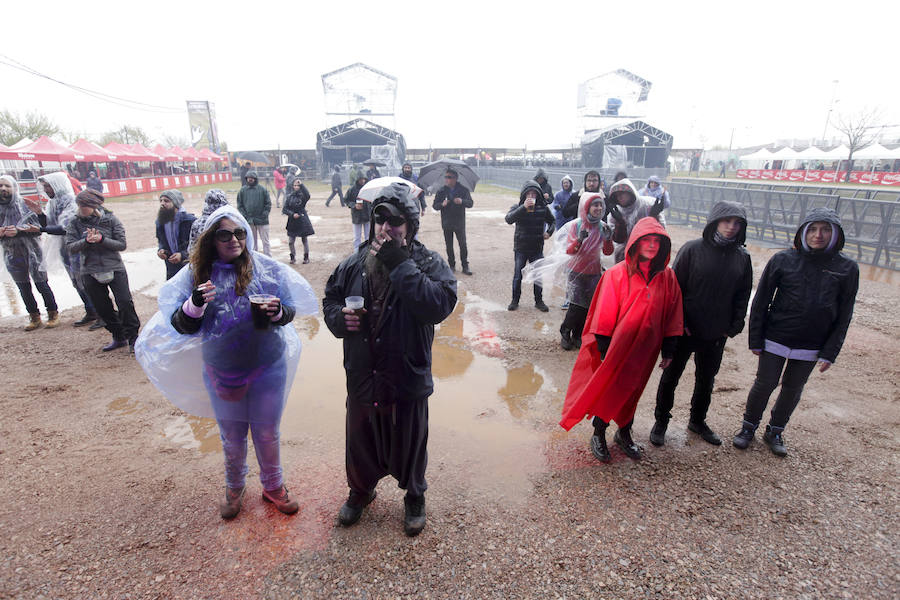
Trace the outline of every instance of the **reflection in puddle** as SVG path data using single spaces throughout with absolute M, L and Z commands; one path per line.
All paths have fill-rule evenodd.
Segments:
M 860 277 L 867 280 L 874 281 L 883 282 L 896 285 L 900 284 L 900 276 L 894 270 L 867 265 L 860 265 Z
M 507 370 L 506 385 L 497 391 L 501 397 L 508 404 L 510 414 L 514 417 L 521 418 L 524 414 L 527 403 L 537 395 L 543 384 L 544 378 L 541 374 L 536 372 L 533 365 L 529 364 L 524 366 Z
M 123 415 L 129 415 L 140 411 L 142 408 L 141 404 L 137 401 L 129 397 L 118 397 L 107 405 L 107 409 L 112 412 Z
M 180 415 L 173 418 L 164 429 L 164 435 L 171 442 L 182 449 L 198 449 L 201 453 L 205 453 L 221 451 L 221 444 L 217 425 L 215 419 Z
M 157 256 L 155 247 L 121 254 L 127 270 L 130 287 L 133 293 L 144 293 L 155 297 L 165 280 L 165 267 Z M 82 305 L 81 300 L 64 270 L 58 269 L 49 272 L 49 283 L 60 310 L 64 310 Z M 16 315 L 24 315 L 26 311 L 14 283 L 7 277 L 1 277 L 0 289 L 4 290 L 0 297 L 0 318 Z

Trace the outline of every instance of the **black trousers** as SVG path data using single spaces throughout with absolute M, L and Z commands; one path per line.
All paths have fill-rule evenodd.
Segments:
M 448 265 L 453 269 L 456 263 L 453 245 L 453 237 L 455 233 L 459 248 L 459 252 L 461 264 L 464 269 L 468 268 L 466 236 L 466 232 L 464 228 L 461 229 L 443 229 L 445 240 Z
M 348 484 L 351 490 L 366 497 L 383 477 L 391 475 L 397 479 L 399 487 L 413 496 L 422 496 L 427 488 L 425 473 L 427 461 L 428 415 L 428 399 L 424 398 L 389 407 L 377 407 L 347 402 L 346 433 L 346 469 Z
M 343 194 L 341 188 L 332 188 L 332 192 L 326 201 L 326 206 L 329 206 L 332 199 L 336 194 L 343 205 L 344 200 Z
M 781 381 L 781 389 L 771 412 L 769 425 L 784 429 L 799 401 L 805 384 L 816 365 L 816 361 L 805 361 L 789 359 L 764 351 L 760 356 L 756 377 L 749 393 L 744 415 L 744 420 L 754 425 L 758 426 L 771 394 Z
M 114 339 L 131 341 L 137 338 L 140 322 L 135 310 L 133 300 L 130 292 L 127 274 L 125 270 L 116 270 L 113 280 L 105 284 L 99 283 L 91 274 L 83 274 L 83 282 L 86 290 L 99 316 L 104 320 L 106 328 L 112 335 Z M 118 310 L 114 309 L 113 304 L 109 297 L 108 290 L 112 292 Z
M 583 307 L 572 303 L 570 303 L 563 322 L 560 327 L 560 333 L 563 335 L 571 335 L 573 339 L 580 339 L 583 331 L 588 312 L 588 308 Z
M 514 274 L 512 284 L 512 300 L 516 302 L 520 301 L 523 276 L 521 271 L 528 263 L 532 263 L 543 258 L 542 252 L 538 252 L 534 254 L 526 254 L 522 252 L 514 251 Z M 542 286 L 534 282 L 533 286 L 535 303 L 542 302 Z
M 695 371 L 694 387 L 691 401 L 690 422 L 701 423 L 705 421 L 710 404 L 715 378 L 720 368 L 726 340 L 725 336 L 712 340 L 701 340 L 691 336 L 681 336 L 678 341 L 672 361 L 662 374 L 657 392 L 655 414 L 656 421 L 668 422 L 671 418 L 671 411 L 674 404 L 674 392 L 692 353 L 694 355 Z

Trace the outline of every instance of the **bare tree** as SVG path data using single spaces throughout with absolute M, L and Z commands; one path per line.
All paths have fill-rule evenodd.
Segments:
M 55 135 L 60 132 L 60 128 L 46 116 L 37 112 L 28 112 L 24 117 L 7 110 L 1 110 L 0 115 L 0 143 L 7 145 L 12 145 L 24 138 L 35 139 L 43 135 L 50 136 Z
M 104 146 L 111 142 L 115 142 L 127 144 L 139 143 L 146 147 L 148 144 L 152 144 L 152 139 L 141 127 L 124 125 L 116 130 L 106 132 L 101 138 L 100 145 Z
M 183 148 L 187 148 L 191 146 L 190 141 L 185 137 L 168 134 L 163 137 L 163 144 L 170 148 L 176 146 Z
M 875 124 L 880 118 L 880 111 L 876 109 L 865 109 L 853 115 L 839 115 L 833 126 L 845 136 L 849 150 L 847 172 L 845 178 L 846 183 L 850 181 L 850 175 L 853 169 L 853 154 L 873 143 L 884 126 Z

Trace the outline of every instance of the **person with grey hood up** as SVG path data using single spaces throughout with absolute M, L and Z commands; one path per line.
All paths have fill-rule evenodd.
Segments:
M 367 505 L 375 499 L 377 481 L 390 474 L 396 478 L 399 487 L 406 490 L 404 501 L 404 531 L 409 537 L 419 534 L 426 524 L 425 504 L 428 427 L 428 399 L 434 390 L 431 369 L 434 328 L 451 314 L 457 301 L 457 281 L 444 259 L 414 238 L 419 225 L 419 205 L 409 186 L 396 182 L 383 189 L 373 204 L 374 217 L 367 240 L 338 266 L 326 282 L 323 310 L 327 328 L 342 341 L 346 374 L 346 474 L 350 492 L 339 512 L 340 525 L 347 527 L 357 523 Z
M 90 330 L 104 327 L 102 321 L 98 322 L 98 318 L 94 307 L 84 288 L 80 271 L 81 258 L 78 254 L 70 255 L 65 244 L 65 227 L 75 215 L 77 209 L 74 192 L 68 174 L 61 171 L 38 177 L 39 190 L 49 199 L 45 212 L 39 199 L 30 200 L 26 198 L 25 203 L 37 216 L 41 226 L 41 232 L 50 235 L 45 255 L 55 252 L 58 244 L 58 253 L 72 284 L 84 304 L 85 314 L 81 319 L 72 323 L 76 327 L 90 325 Z
M 242 216 L 248 221 L 254 238 L 261 248 L 264 254 L 271 257 L 269 238 L 269 214 L 271 210 L 271 200 L 267 189 L 259 184 L 258 172 L 251 170 L 246 173 L 246 183 L 237 194 L 237 207 Z M 293 180 L 289 179 L 288 186 L 290 186 Z
M 723 201 L 715 204 L 710 212 L 701 238 L 690 241 L 681 247 L 672 266 L 682 292 L 685 333 L 678 338 L 671 364 L 663 371 L 656 396 L 655 423 L 650 434 L 651 443 L 662 447 L 674 402 L 674 394 L 680 378 L 692 354 L 696 368 L 688 429 L 710 444 L 721 445 L 721 438 L 706 424 L 706 417 L 711 401 L 715 378 L 719 370 L 727 338 L 736 336 L 743 330 L 747 308 L 752 289 L 752 262 L 744 246 L 746 235 L 746 212 L 742 205 Z
M 775 455 L 784 456 L 788 453 L 782 434 L 800 399 L 805 383 L 818 363 L 820 372 L 826 372 L 835 361 L 844 341 L 852 316 L 859 283 L 859 269 L 855 261 L 840 253 L 846 241 L 837 212 L 827 208 L 815 208 L 809 212 L 795 234 L 794 248 L 776 253 L 768 262 L 759 281 L 750 312 L 749 347 L 759 360 L 756 377 L 748 396 L 741 429 L 733 439 L 733 446 L 745 450 L 753 439 L 771 394 L 781 381 L 781 389 L 773 407 L 763 439 Z
M 69 254 L 80 253 L 82 265 L 81 270 L 85 288 L 100 317 L 104 320 L 106 329 L 112 334 L 112 341 L 101 349 L 106 352 L 129 345 L 132 353 L 140 325 L 131 294 L 126 270 L 120 254 L 127 247 L 124 226 L 114 214 L 103 207 L 104 197 L 94 190 L 88 189 L 76 195 L 77 216 L 69 221 L 66 230 L 66 243 Z M 115 309 L 109 297 L 109 291 L 113 294 L 116 304 Z
M 205 229 L 205 224 L 211 214 L 221 207 L 229 204 L 226 193 L 220 189 L 211 189 L 205 194 L 203 209 L 200 217 L 193 222 L 191 228 L 188 250 L 189 255 L 192 252 L 197 240 Z
M 59 324 L 58 307 L 53 293 L 49 285 L 40 244 L 40 225 L 37 217 L 25 204 L 20 195 L 17 181 L 10 176 L 2 175 L 0 179 L 0 246 L 2 246 L 5 267 L 18 288 L 30 320 L 24 330 L 31 331 L 43 326 L 37 303 L 33 294 L 31 284 L 32 279 L 43 299 L 48 318 L 48 327 L 54 327 Z
M 549 183 L 545 172 L 542 168 L 538 168 L 532 180 L 536 182 L 540 187 L 545 203 L 549 205 L 554 199 L 552 188 Z
M 183 209 L 184 198 L 182 192 L 173 189 L 162 192 L 159 197 L 160 205 L 156 222 L 156 235 L 158 242 L 158 257 L 165 261 L 166 271 L 166 280 L 170 279 L 189 262 L 188 249 L 192 227 L 196 217 Z
M 664 209 L 664 200 L 660 198 L 656 199 L 639 195 L 633 183 L 627 178 L 622 178 L 613 184 L 608 195 L 607 206 L 609 213 L 606 219 L 608 225 L 613 228 L 613 240 L 615 244 L 614 256 L 616 263 L 624 260 L 627 243 L 633 228 L 640 219 L 651 216 L 657 219 L 664 228 L 666 224 L 665 220 L 661 213 Z

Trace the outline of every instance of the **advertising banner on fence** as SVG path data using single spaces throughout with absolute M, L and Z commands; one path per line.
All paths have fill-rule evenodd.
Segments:
M 776 170 L 738 169 L 735 176 L 740 179 L 754 179 L 780 181 L 825 183 L 844 182 L 847 175 L 847 171 L 791 170 Z M 894 186 L 900 186 L 900 173 L 890 172 L 863 172 L 855 171 L 850 173 L 849 183 Z
M 187 106 L 191 136 L 191 143 L 193 148 L 199 150 L 206 148 L 217 154 L 219 153 L 219 143 L 215 118 L 214 105 L 207 101 L 187 101 Z

